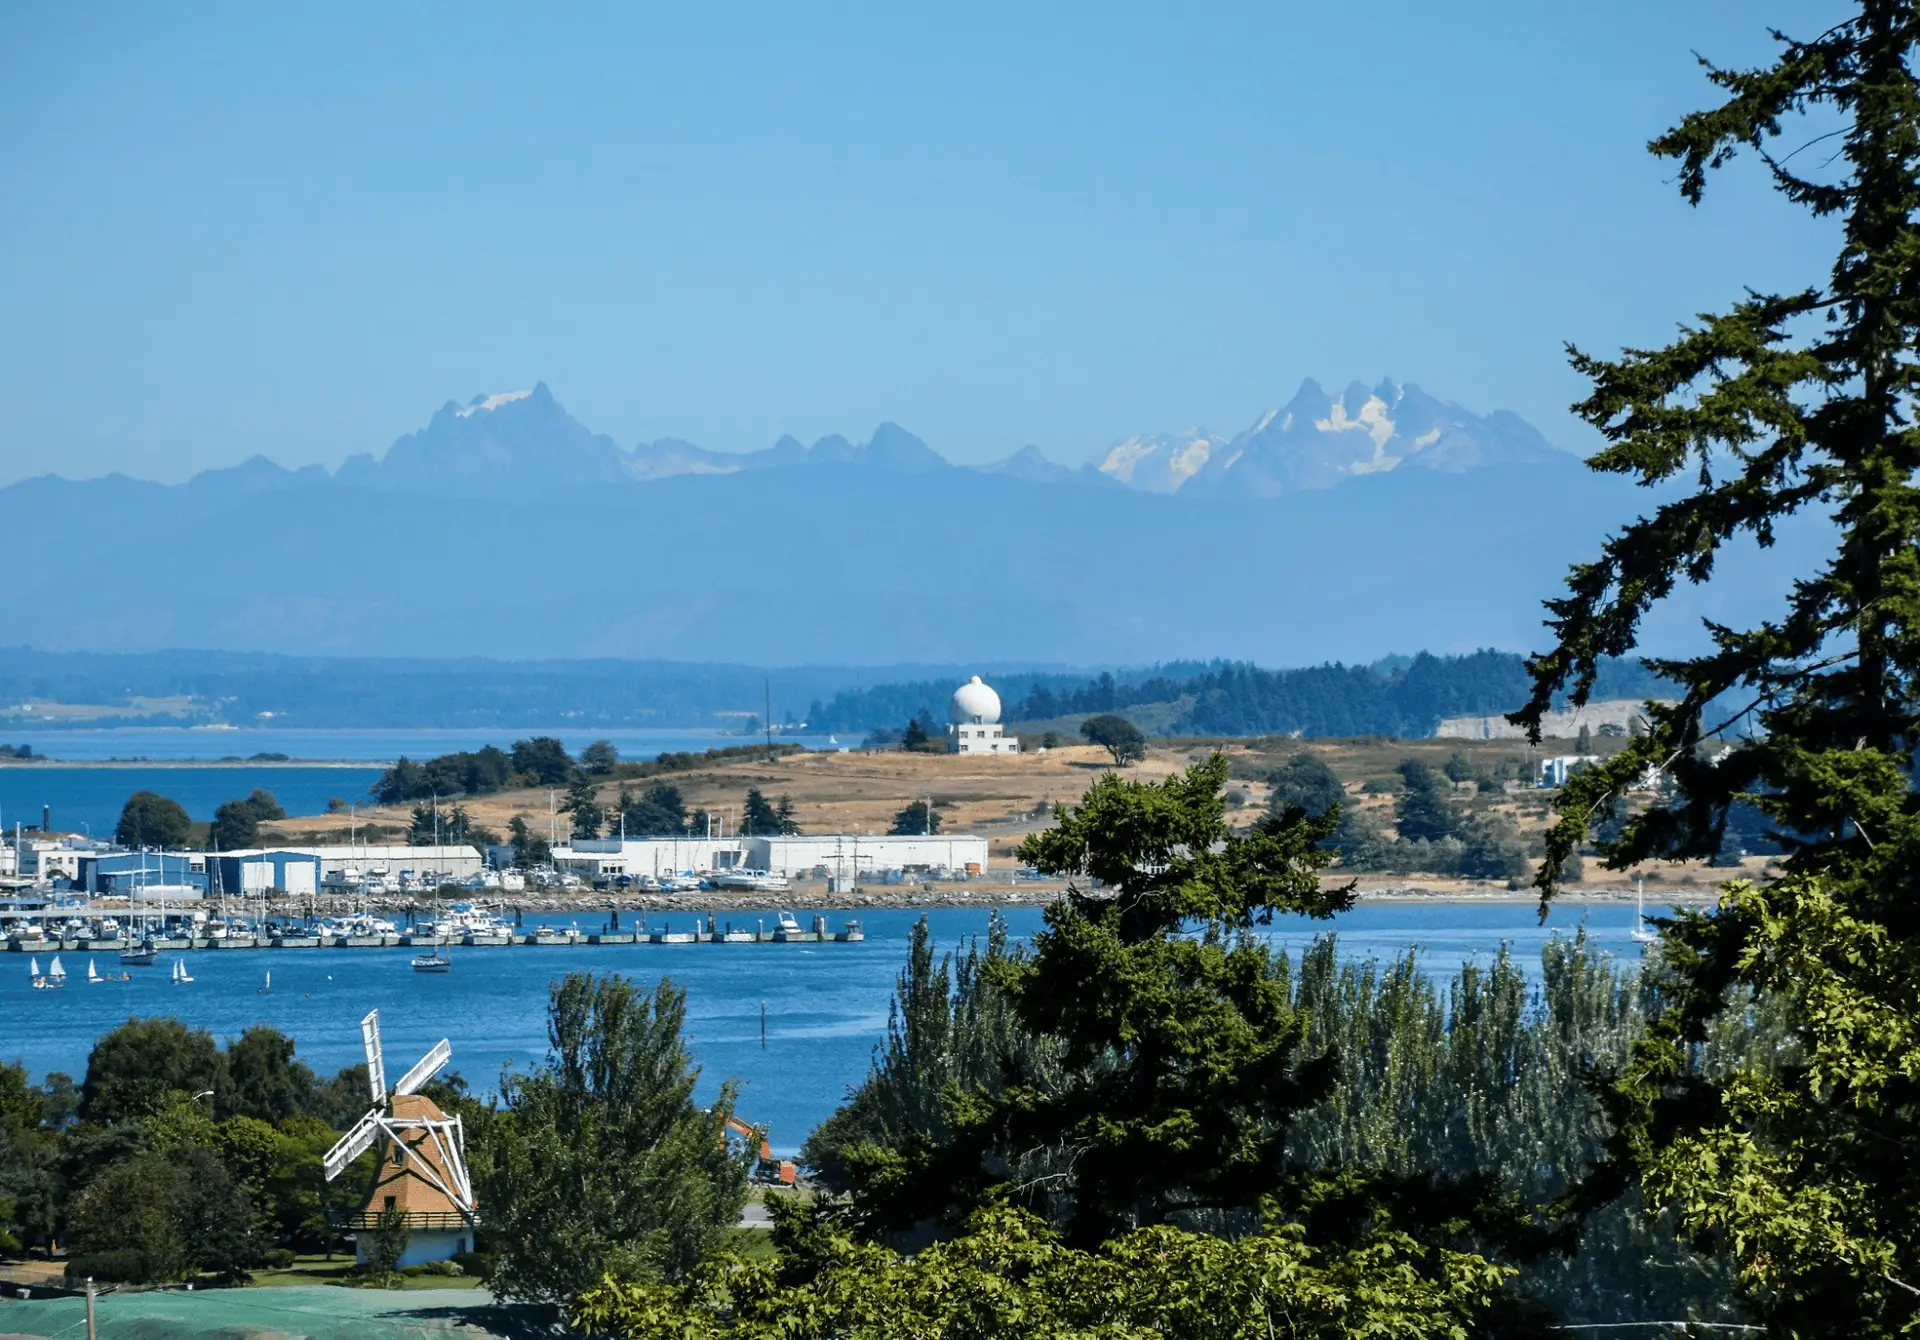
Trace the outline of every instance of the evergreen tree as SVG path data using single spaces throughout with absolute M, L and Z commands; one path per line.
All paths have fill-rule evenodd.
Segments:
M 557 786 L 569 781 L 575 770 L 574 762 L 561 741 L 552 737 L 534 737 L 514 742 L 510 757 L 511 769 L 535 785 Z
M 1304 750 L 1294 754 L 1268 776 L 1270 788 L 1269 810 L 1276 815 L 1283 815 L 1289 808 L 1299 808 L 1312 818 L 1318 818 L 1343 803 L 1345 795 L 1344 788 L 1337 774 L 1316 755 Z
M 801 831 L 793 816 L 793 805 L 789 795 L 782 794 L 776 806 L 775 813 L 779 834 L 789 836 L 798 836 Z
M 551 858 L 550 844 L 546 839 L 534 833 L 523 816 L 516 815 L 509 822 L 508 829 L 515 867 L 521 869 L 535 868 L 547 864 Z
M 566 795 L 559 808 L 571 816 L 571 833 L 574 838 L 598 839 L 605 823 L 605 811 L 599 803 L 594 782 L 584 774 L 576 773 L 569 782 Z
M 743 836 L 777 836 L 783 833 L 782 819 L 778 811 L 758 788 L 751 788 L 747 793 L 742 809 L 740 831 Z
M 580 767 L 591 776 L 602 777 L 612 776 L 618 766 L 619 758 L 617 748 L 608 740 L 599 740 L 590 744 L 583 750 L 580 760 Z
M 637 795 L 623 788 L 619 798 L 619 812 L 623 819 L 624 831 L 630 836 L 650 836 L 680 834 L 687 830 L 687 816 L 684 801 L 679 789 L 668 783 L 655 781 Z
M 1837 225 L 1840 249 L 1828 273 L 1789 293 L 1750 292 L 1724 311 L 1699 318 L 1665 348 L 1627 351 L 1614 361 L 1573 353 L 1594 391 L 1577 409 L 1609 442 L 1589 463 L 1603 471 L 1692 486 L 1607 540 L 1598 559 L 1573 568 L 1565 595 L 1549 603 L 1555 646 L 1532 661 L 1533 698 L 1516 718 L 1534 733 L 1559 692 L 1589 698 L 1600 658 L 1633 649 L 1645 616 L 1683 581 L 1705 582 L 1727 545 L 1744 536 L 1766 543 L 1794 520 L 1830 545 L 1817 570 L 1798 575 L 1779 619 L 1744 629 L 1709 624 L 1711 652 L 1652 664 L 1684 691 L 1673 706 L 1648 705 L 1649 730 L 1563 790 L 1540 881 L 1544 897 L 1583 839 L 1588 820 L 1650 764 L 1668 770 L 1678 798 L 1631 821 L 1604 853 L 1614 867 L 1649 858 L 1714 857 L 1736 804 L 1757 806 L 1785 846 L 1779 877 L 1727 885 L 1716 908 L 1675 918 L 1663 937 L 1663 1009 L 1616 1079 L 1614 1165 L 1701 1242 L 1724 1243 L 1770 1333 L 1873 1337 L 1912 1333 L 1920 1318 L 1920 1010 L 1920 806 L 1913 766 L 1920 735 L 1920 431 L 1913 414 L 1920 366 L 1920 7 L 1913 0 L 1863 0 L 1809 41 L 1780 36 L 1778 59 L 1761 69 L 1707 69 L 1726 97 L 1652 142 L 1653 153 L 1678 163 L 1681 194 L 1697 204 L 1710 172 L 1752 149 L 1786 199 Z M 1752 991 L 1783 1005 L 1792 1022 L 1789 1065 L 1703 1068 L 1697 1042 Z M 1750 719 L 1759 725 L 1737 749 L 1720 743 Z
M 264 822 L 286 818 L 286 813 L 271 792 L 256 787 L 247 798 L 227 802 L 216 808 L 215 817 L 210 829 L 209 844 L 214 850 L 227 851 L 256 847 L 259 842 L 259 825 Z
M 1408 758 L 1399 763 L 1398 770 L 1406 786 L 1396 801 L 1396 826 L 1400 839 L 1411 842 L 1435 842 L 1454 835 L 1460 819 L 1452 804 L 1450 787 L 1430 766 L 1416 759 Z
M 1061 809 L 1057 827 L 1026 839 L 1019 857 L 1044 871 L 1098 879 L 1052 905 L 1030 956 L 996 966 L 996 977 L 1022 1032 L 1059 1054 L 1066 1077 L 1012 1072 L 999 1093 L 974 1095 L 947 1116 L 952 1135 L 939 1146 L 867 1165 L 855 1202 L 876 1227 L 964 1213 L 998 1195 L 1013 1195 L 1066 1227 L 1070 1240 L 1090 1244 L 1142 1225 L 1235 1208 L 1250 1212 L 1286 1178 L 1281 1155 L 1291 1114 L 1323 1093 L 1330 1071 L 1302 1053 L 1303 1025 L 1273 978 L 1265 944 L 1226 937 L 1277 909 L 1325 916 L 1349 903 L 1350 889 L 1322 890 L 1317 872 L 1333 858 L 1317 844 L 1334 829 L 1334 819 L 1264 818 L 1248 834 L 1232 834 L 1224 822 L 1225 760 L 1219 756 L 1157 784 L 1104 775 L 1077 810 Z M 1214 928 L 1198 940 L 1182 932 L 1194 920 Z
M 896 814 L 888 831 L 890 835 L 932 835 L 940 832 L 941 818 L 925 799 L 912 801 Z

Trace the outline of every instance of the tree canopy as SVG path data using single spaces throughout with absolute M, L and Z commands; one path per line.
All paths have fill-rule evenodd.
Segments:
M 890 835 L 936 835 L 941 829 L 941 817 L 926 799 L 911 801 L 895 815 L 888 831 Z
M 705 1111 L 692 1099 L 698 1074 L 683 1040 L 685 995 L 664 980 L 648 995 L 623 976 L 571 973 L 550 987 L 548 1057 L 540 1068 L 503 1077 L 500 1111 L 476 1143 L 475 1185 L 500 1255 L 491 1285 L 502 1297 L 565 1302 L 610 1273 L 682 1276 L 733 1227 L 744 1199 L 753 1150 L 730 1150 L 722 1137 L 735 1097 L 729 1082 Z
M 1146 751 L 1145 737 L 1136 726 L 1125 718 L 1114 714 L 1106 714 L 1088 718 L 1081 724 L 1080 733 L 1089 742 L 1106 750 L 1116 766 L 1122 767 L 1145 758 Z
M 1791 524 L 1826 546 L 1824 559 L 1785 588 L 1779 617 L 1741 628 L 1709 623 L 1704 654 L 1650 662 L 1683 692 L 1674 705 L 1648 704 L 1648 729 L 1564 787 L 1539 884 L 1546 898 L 1595 818 L 1649 765 L 1666 770 L 1677 799 L 1627 820 L 1601 848 L 1609 864 L 1717 855 L 1737 806 L 1757 807 L 1783 849 L 1779 876 L 1729 884 L 1716 908 L 1675 917 L 1663 936 L 1664 1009 L 1616 1079 L 1613 1177 L 1636 1179 L 1697 1241 L 1727 1244 L 1757 1313 L 1777 1332 L 1893 1336 L 1920 1326 L 1920 1140 L 1920 919 L 1920 806 L 1913 766 L 1920 735 L 1920 528 L 1920 150 L 1920 7 L 1911 0 L 1862 0 L 1816 37 L 1778 36 L 1777 58 L 1753 69 L 1705 68 L 1723 100 L 1685 117 L 1649 147 L 1677 167 L 1682 198 L 1699 204 L 1712 174 L 1750 152 L 1786 200 L 1835 225 L 1838 247 L 1829 270 L 1783 292 L 1749 291 L 1685 326 L 1665 347 L 1572 357 L 1593 388 L 1577 409 L 1607 440 L 1589 462 L 1596 470 L 1682 485 L 1570 572 L 1565 594 L 1548 603 L 1554 645 L 1531 661 L 1532 701 L 1514 717 L 1535 733 L 1557 693 L 1589 698 L 1602 659 L 1632 650 L 1648 614 L 1684 583 L 1706 583 L 1737 540 L 1767 544 Z M 1793 1025 L 1793 1062 L 1777 1070 L 1702 1068 L 1697 1043 L 1724 1013 L 1756 995 L 1783 1004 Z
M 270 792 L 257 787 L 247 797 L 227 802 L 217 807 L 209 835 L 209 844 L 214 850 L 227 851 L 255 847 L 259 840 L 260 823 L 286 818 L 286 812 Z
M 637 795 L 624 788 L 619 793 L 617 809 L 623 830 L 629 836 L 653 836 L 682 834 L 687 830 L 688 818 L 684 801 L 678 788 L 669 783 L 657 781 L 648 785 Z
M 1344 788 L 1337 774 L 1315 754 L 1304 750 L 1294 754 L 1267 776 L 1270 787 L 1269 808 L 1274 814 L 1284 814 L 1288 808 L 1300 808 L 1311 818 L 1318 818 L 1344 802 Z
M 124 804 L 115 832 L 115 842 L 124 847 L 141 848 L 178 848 L 187 846 L 191 842 L 192 826 L 186 810 L 176 802 L 153 791 L 144 789 L 132 793 Z

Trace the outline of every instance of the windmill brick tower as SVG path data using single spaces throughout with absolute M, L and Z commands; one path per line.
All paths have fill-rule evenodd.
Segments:
M 410 1241 L 398 1265 L 405 1266 L 449 1258 L 472 1248 L 478 1216 L 465 1159 L 463 1127 L 459 1116 L 449 1116 L 418 1090 L 451 1060 L 450 1044 L 443 1038 L 389 1092 L 386 1087 L 377 1009 L 361 1020 L 373 1107 L 328 1153 L 323 1167 L 328 1181 L 334 1180 L 366 1149 L 377 1146 L 380 1164 L 363 1210 L 349 1219 L 347 1227 L 354 1232 L 359 1260 L 366 1261 L 382 1215 L 392 1209 L 406 1215 Z

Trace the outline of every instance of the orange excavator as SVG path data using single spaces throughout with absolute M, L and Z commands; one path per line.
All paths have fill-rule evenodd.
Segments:
M 764 1134 L 733 1116 L 726 1117 L 723 1139 L 728 1135 L 737 1136 L 744 1142 L 751 1144 L 758 1136 L 757 1162 L 754 1174 L 757 1181 L 793 1186 L 796 1179 L 796 1165 L 790 1160 L 776 1160 L 772 1157 L 770 1145 Z

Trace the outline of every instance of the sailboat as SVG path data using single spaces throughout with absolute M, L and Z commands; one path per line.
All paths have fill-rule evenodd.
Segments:
M 90 957 L 87 967 L 87 975 L 86 980 L 90 983 L 98 983 L 106 980 L 97 971 L 94 959 Z
M 1651 944 L 1659 939 L 1658 934 L 1647 929 L 1644 907 L 1644 880 L 1636 880 L 1636 903 L 1637 915 L 1632 938 L 1643 944 Z
M 176 958 L 172 963 L 170 982 L 175 985 L 192 983 L 195 979 L 187 972 L 184 960 Z
M 48 978 L 56 986 L 64 986 L 67 974 L 57 954 L 52 957 L 48 972 Z
M 265 980 L 263 986 L 257 989 L 257 994 L 266 995 L 271 993 L 271 973 L 269 969 L 265 974 Z

